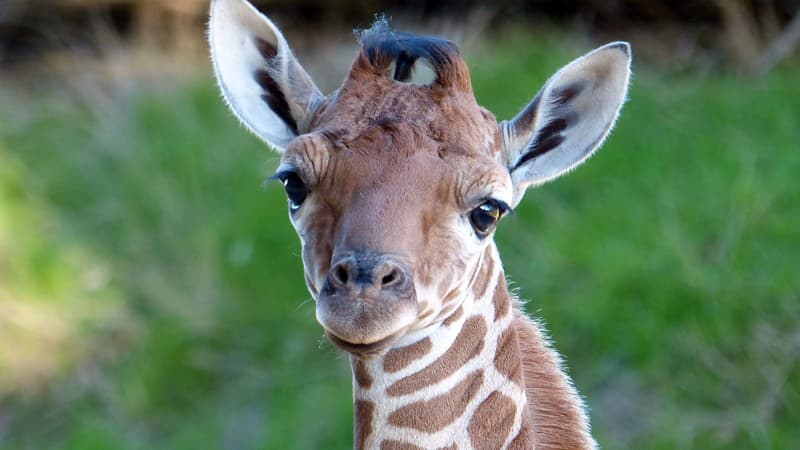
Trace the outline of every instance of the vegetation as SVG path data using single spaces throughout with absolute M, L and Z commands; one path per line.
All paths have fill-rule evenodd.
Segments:
M 262 183 L 278 160 L 229 115 L 208 77 L 170 91 L 142 92 L 107 103 L 52 102 L 44 98 L 0 102 L 0 449 L 348 449 L 353 443 L 348 359 L 324 340 L 303 282 L 299 244 L 289 224 L 280 185 Z M 592 411 L 595 434 L 604 448 L 786 449 L 800 442 L 800 191 L 796 176 L 800 169 L 800 94 L 797 68 L 786 67 L 759 81 L 727 75 L 665 74 L 637 66 L 632 92 L 616 130 L 597 157 L 568 177 L 530 192 L 518 210 L 501 225 L 497 237 L 506 268 L 532 313 L 544 319 Z M 503 118 L 512 117 L 551 73 L 586 47 L 517 37 L 504 39 L 470 56 L 477 99 Z

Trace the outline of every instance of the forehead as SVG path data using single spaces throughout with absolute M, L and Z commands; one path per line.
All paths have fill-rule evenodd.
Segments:
M 384 186 L 395 186 L 399 183 L 405 193 L 428 191 L 431 186 L 465 197 L 475 194 L 477 185 L 492 190 L 501 190 L 508 181 L 507 171 L 497 161 L 495 139 L 490 126 L 483 126 L 487 133 L 478 138 L 479 123 L 469 127 L 464 133 L 458 133 L 446 126 L 423 120 L 413 121 L 388 119 L 379 115 L 377 119 L 343 128 L 336 127 L 324 128 L 301 137 L 290 144 L 283 156 L 283 163 L 301 170 L 308 180 L 329 192 L 360 191 L 366 188 L 374 190 Z M 348 121 L 338 120 L 337 125 Z
M 406 137 L 408 141 L 441 151 L 454 151 L 459 154 L 471 153 L 477 156 L 496 158 L 499 147 L 499 131 L 494 116 L 476 103 L 472 93 L 448 92 L 437 86 L 413 85 L 399 82 L 390 78 L 376 77 L 367 80 L 352 77 L 347 79 L 340 89 L 326 98 L 319 107 L 312 121 L 312 129 L 329 137 L 335 145 L 346 145 L 362 140 L 375 139 L 378 135 L 397 136 L 396 141 Z M 413 130 L 413 136 L 408 136 L 408 130 Z

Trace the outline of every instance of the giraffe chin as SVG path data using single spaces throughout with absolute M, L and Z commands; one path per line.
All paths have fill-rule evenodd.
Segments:
M 413 325 L 418 314 L 418 307 L 414 290 L 403 289 L 398 296 L 396 292 L 382 292 L 377 295 L 365 295 L 361 292 L 332 293 L 324 292 L 317 298 L 316 311 L 317 321 L 323 328 L 328 339 L 337 347 L 358 357 L 367 357 L 379 355 L 404 336 Z
M 404 328 L 388 336 L 372 342 L 366 343 L 352 343 L 337 336 L 329 330 L 325 330 L 326 337 L 337 347 L 359 358 L 366 359 L 381 355 L 402 337 L 407 330 Z

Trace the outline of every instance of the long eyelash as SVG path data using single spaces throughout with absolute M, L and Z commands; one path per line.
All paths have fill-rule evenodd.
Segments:
M 500 200 L 493 200 L 493 203 L 501 210 L 503 215 L 514 212 L 512 208 L 506 203 Z
M 501 211 L 501 215 L 505 215 L 509 213 L 514 213 L 513 209 L 506 203 L 500 200 L 492 198 L 488 198 L 483 201 L 483 204 L 487 202 L 496 207 Z
M 295 171 L 290 169 L 286 169 L 278 172 L 268 177 L 264 182 L 265 185 L 272 182 L 277 181 L 283 183 L 284 180 L 289 174 L 296 173 Z
M 275 181 L 279 181 L 279 178 L 277 174 L 275 174 L 268 177 L 263 181 L 262 185 L 263 187 L 267 187 L 270 184 Z

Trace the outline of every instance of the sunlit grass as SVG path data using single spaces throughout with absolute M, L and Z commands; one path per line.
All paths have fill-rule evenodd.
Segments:
M 64 107 L 32 98 L 25 120 L 0 120 L 0 449 L 195 449 L 199 448 L 344 449 L 353 446 L 348 360 L 323 340 L 304 286 L 297 239 L 286 218 L 285 200 L 279 186 L 262 184 L 278 160 L 231 118 L 209 79 L 174 89 Z M 787 69 L 760 81 L 725 76 L 665 76 L 637 66 L 633 89 L 616 131 L 598 155 L 569 177 L 531 192 L 515 214 L 504 221 L 497 236 L 506 267 L 532 312 L 544 318 L 578 385 L 592 407 L 595 433 L 605 448 L 788 448 L 800 439 L 800 282 L 797 277 L 800 246 L 800 151 L 798 71 Z M 510 36 L 470 57 L 477 99 L 503 118 L 512 117 L 554 70 L 587 49 L 567 44 L 553 51 L 557 39 Z M 13 105 L 3 104 L 0 117 L 18 117 Z M 33 379 L 38 389 L 24 388 Z

